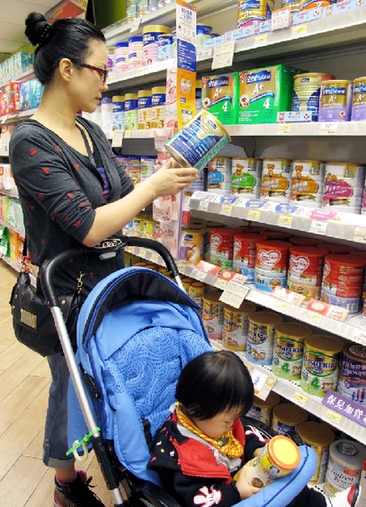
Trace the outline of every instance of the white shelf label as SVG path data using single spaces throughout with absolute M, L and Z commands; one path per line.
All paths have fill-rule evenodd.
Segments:
M 310 232 L 318 234 L 324 234 L 326 233 L 327 225 L 328 225 L 327 222 L 313 220 L 311 223 L 309 231 Z
M 357 331 L 354 335 L 354 340 L 357 340 L 357 342 L 363 345 L 366 345 L 366 331 Z
M 226 286 L 219 300 L 235 308 L 239 308 L 250 290 L 246 287 L 240 286 L 240 285 L 229 282 Z
M 212 70 L 216 69 L 221 68 L 232 66 L 234 51 L 235 45 L 235 41 L 231 41 L 224 44 L 214 46 L 214 51 L 212 65 Z
M 256 396 L 263 400 L 265 400 L 272 389 L 275 383 L 275 378 L 271 377 L 264 372 L 258 370 L 255 368 L 250 370 L 251 375 L 254 387 L 254 391 Z
M 319 134 L 332 134 L 336 133 L 338 123 L 336 122 L 324 122 L 326 123 L 322 123 L 321 122 Z
M 272 10 L 271 25 L 272 31 L 285 28 L 290 26 L 290 22 L 291 10 L 289 7 L 288 7 L 281 9 L 273 11 Z
M 204 281 L 206 279 L 207 273 L 204 272 L 197 269 L 193 269 L 190 275 L 191 277 L 196 279 L 200 281 Z
M 140 15 L 139 17 L 135 19 L 131 25 L 130 33 L 132 33 L 136 32 L 139 28 L 141 24 L 142 18 Z
M 209 205 L 209 201 L 200 201 L 198 208 L 198 210 L 203 211 L 208 211 Z
M 354 236 L 353 240 L 362 243 L 366 243 L 366 228 L 360 227 L 355 227 Z
M 123 135 L 124 131 L 113 131 L 112 136 L 112 147 L 115 148 L 120 148 L 122 147 Z

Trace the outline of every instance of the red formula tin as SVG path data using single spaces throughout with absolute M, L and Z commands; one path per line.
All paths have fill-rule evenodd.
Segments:
M 321 242 L 318 246 L 322 248 L 323 248 L 327 249 L 330 254 L 346 254 L 351 252 L 352 248 L 346 245 L 345 245 L 334 243 Z
M 237 231 L 236 229 L 228 228 L 216 228 L 211 230 L 210 243 L 210 262 L 221 267 L 225 269 L 232 270 L 233 266 L 233 238 Z
M 323 242 L 319 239 L 306 237 L 298 236 L 293 236 L 288 239 L 288 240 L 292 245 L 297 246 L 313 246 L 318 245 Z
M 234 271 L 247 277 L 247 283 L 254 283 L 254 272 L 256 257 L 256 243 L 259 241 L 263 241 L 267 239 L 267 235 L 263 234 L 242 233 L 234 235 L 234 254 L 233 265 Z
M 287 273 L 288 256 L 290 244 L 282 241 L 267 240 L 258 242 L 256 248 L 256 268 L 263 271 L 271 273 Z
M 289 258 L 289 272 L 297 277 L 318 276 L 319 278 L 319 284 L 321 281 L 321 276 L 324 263 L 324 258 L 329 252 L 325 249 L 313 246 L 291 246 L 289 250 L 290 253 Z

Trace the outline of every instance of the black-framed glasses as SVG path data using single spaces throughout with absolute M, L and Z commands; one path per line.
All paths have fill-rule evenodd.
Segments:
M 79 63 L 80 66 L 92 70 L 96 71 L 101 76 L 103 84 L 104 83 L 106 83 L 107 78 L 108 74 L 108 70 L 97 67 L 84 63 Z

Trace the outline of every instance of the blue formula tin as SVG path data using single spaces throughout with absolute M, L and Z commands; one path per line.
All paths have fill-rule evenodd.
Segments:
M 230 135 L 216 117 L 204 110 L 200 110 L 181 130 L 166 143 L 166 148 L 175 160 L 183 167 L 194 167 L 200 170 L 206 167 L 211 160 L 231 141 Z
M 158 37 L 158 60 L 160 61 L 167 60 L 172 58 L 173 36 L 170 34 L 160 34 Z

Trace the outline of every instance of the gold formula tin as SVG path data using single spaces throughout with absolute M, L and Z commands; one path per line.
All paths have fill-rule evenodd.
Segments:
M 303 422 L 307 421 L 308 417 L 306 410 L 294 404 L 290 403 L 282 403 L 273 407 L 272 423 L 271 427 L 279 434 L 284 434 L 288 431 L 296 431 L 298 426 Z
M 262 199 L 278 202 L 289 202 L 291 194 L 290 190 L 291 182 L 291 175 L 290 171 L 291 165 L 291 161 L 286 159 L 263 159 L 263 168 L 260 195 Z
M 203 324 L 207 334 L 210 339 L 221 340 L 224 320 L 224 303 L 219 300 L 221 296 L 221 292 L 211 292 L 203 296 L 202 317 Z
M 272 371 L 276 376 L 292 380 L 298 380 L 301 376 L 301 371 L 304 349 L 304 339 L 312 334 L 311 327 L 304 324 L 289 322 L 284 322 L 275 327 L 274 349 L 272 367 Z
M 339 369 L 339 360 L 343 345 L 342 341 L 334 337 L 321 334 L 315 334 L 305 339 L 304 356 L 301 377 L 301 386 L 303 390 L 309 394 L 320 397 L 324 397 L 328 390 L 336 390 L 338 381 Z
M 222 336 L 223 345 L 226 349 L 238 351 L 242 351 L 246 350 L 246 346 L 248 333 L 249 319 L 250 314 L 256 311 L 257 307 L 254 303 L 245 301 L 241 305 L 238 309 L 227 305 L 224 306 L 224 320 Z
M 267 396 L 266 400 L 262 400 L 254 395 L 254 400 L 253 405 L 249 411 L 247 415 L 270 426 L 271 425 L 273 408 L 280 403 L 280 396 L 272 390 Z
M 247 346 L 247 359 L 254 364 L 268 365 L 272 364 L 275 327 L 276 326 L 283 322 L 283 317 L 273 312 L 267 312 L 263 311 L 250 314 L 249 319 L 248 337 Z
M 324 177 L 325 166 L 323 162 L 312 160 L 294 160 L 292 166 L 291 198 L 289 202 L 295 203 L 299 203 L 306 206 L 313 207 L 322 207 L 322 196 Z
M 297 428 L 298 433 L 306 445 L 312 447 L 316 456 L 317 462 L 316 470 L 309 482 L 317 484 L 324 483 L 329 454 L 329 448 L 335 439 L 335 435 L 332 429 L 328 425 L 313 421 L 308 421 L 300 424 Z

